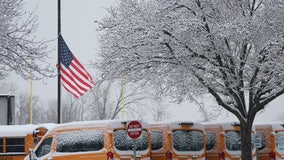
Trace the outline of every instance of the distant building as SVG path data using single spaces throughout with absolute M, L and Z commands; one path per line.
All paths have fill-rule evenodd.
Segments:
M 15 96 L 11 95 L 0 95 L 0 125 L 14 125 L 15 123 Z

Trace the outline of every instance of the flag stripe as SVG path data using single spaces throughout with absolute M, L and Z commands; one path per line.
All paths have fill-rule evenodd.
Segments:
M 85 79 L 91 78 L 91 77 L 84 67 L 83 67 L 76 57 L 73 55 L 74 63 L 77 67 L 77 68 L 81 70 L 81 74 L 83 75 Z
M 63 81 L 62 80 L 62 84 L 65 89 L 69 92 L 73 94 L 75 98 L 77 98 L 81 95 L 76 91 L 72 89 L 74 88 L 72 88 Z
M 61 74 L 62 78 L 62 79 L 65 83 L 65 84 L 70 86 L 74 90 L 79 93 L 83 93 L 84 91 L 79 88 L 79 87 L 76 83 L 74 79 L 70 73 L 68 73 L 69 71 L 63 69 L 61 70 L 63 74 Z
M 83 83 L 82 85 L 82 81 L 80 77 L 81 76 L 78 76 L 75 70 L 70 67 L 69 69 L 68 76 L 73 79 L 74 84 L 75 82 L 74 86 L 75 85 L 81 90 L 87 91 L 89 87 L 84 85 Z
M 82 95 L 79 94 L 77 94 L 79 93 L 75 91 L 71 88 L 70 87 L 69 85 L 65 84 L 65 82 L 62 83 L 62 84 L 65 89 L 69 92 L 73 94 L 75 98 L 77 98 Z
M 67 91 L 74 95 L 75 99 L 81 96 L 86 92 L 93 87 L 94 83 L 92 78 L 91 76 L 84 67 L 70 50 L 64 41 L 61 34 L 59 38 L 60 42 L 61 57 L 60 66 L 60 71 L 61 75 L 60 76 L 62 84 Z
M 88 75 L 83 73 L 82 70 L 82 68 L 78 68 L 78 65 L 76 63 L 72 63 L 70 66 L 71 69 L 69 70 L 71 70 L 78 75 L 80 75 L 80 79 L 85 82 L 85 85 L 89 84 L 87 85 L 91 85 L 93 84 L 89 81 L 92 80 Z
M 84 78 L 85 77 L 81 75 L 79 70 L 77 69 L 75 65 L 71 64 L 70 69 L 70 71 L 73 77 L 78 80 L 78 85 L 82 86 L 84 88 L 90 88 L 93 84 L 88 80 Z

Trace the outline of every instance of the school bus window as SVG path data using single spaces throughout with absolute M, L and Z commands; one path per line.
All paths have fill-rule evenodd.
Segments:
M 114 141 L 116 149 L 123 151 L 132 150 L 134 145 L 133 144 L 133 140 L 132 140 L 128 138 L 127 139 L 127 135 L 126 130 L 122 129 L 118 129 L 120 130 L 115 130 L 114 135 Z M 139 151 L 148 149 L 148 144 L 147 131 L 143 130 L 142 133 L 142 137 L 136 140 L 137 147 L 136 150 Z
M 226 143 L 226 148 L 229 150 L 234 151 L 241 150 L 240 133 L 239 131 L 227 131 L 226 133 L 225 131 Z
M 203 136 L 202 132 L 198 131 L 186 130 L 174 130 L 173 133 L 173 143 L 174 149 L 176 149 L 178 151 L 199 151 L 203 149 Z
M 48 138 L 44 140 L 40 145 L 35 152 L 35 153 L 37 157 L 41 157 L 47 154 L 51 151 L 52 139 L 53 138 Z
M 6 138 L 6 153 L 11 152 L 25 152 L 25 139 L 23 138 Z
M 57 152 L 77 152 L 92 151 L 96 151 L 101 150 L 104 146 L 104 132 L 102 131 L 97 130 L 97 131 L 92 130 L 89 130 L 85 131 L 80 131 L 63 133 L 58 135 L 57 140 L 57 148 L 56 146 Z
M 265 148 L 266 147 L 265 144 L 266 140 L 266 136 L 264 132 L 259 132 L 255 134 L 259 135 L 261 138 L 261 147 L 257 149 L 260 150 L 261 150 Z
M 151 141 L 151 146 L 152 150 L 158 150 L 162 148 L 163 146 L 163 141 L 162 137 L 163 139 L 162 132 L 160 131 L 153 131 L 152 130 L 150 139 Z
M 284 150 L 284 132 L 280 131 L 282 132 L 278 131 L 280 132 L 276 132 L 276 146 L 278 150 Z
M 208 151 L 213 149 L 216 143 L 216 139 L 215 141 L 216 137 L 216 134 L 212 132 L 207 132 L 206 135 L 206 150 Z
M 3 153 L 4 150 L 3 149 L 4 145 L 3 147 L 3 140 L 5 139 L 1 138 L 0 139 L 0 153 Z

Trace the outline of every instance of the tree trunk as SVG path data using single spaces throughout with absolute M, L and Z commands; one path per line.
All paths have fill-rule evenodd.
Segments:
M 252 124 L 250 123 L 245 122 L 241 122 L 240 124 L 241 130 L 241 143 L 242 145 L 241 150 L 242 160 L 250 160 L 254 159 L 252 157 L 252 143 L 251 138 Z

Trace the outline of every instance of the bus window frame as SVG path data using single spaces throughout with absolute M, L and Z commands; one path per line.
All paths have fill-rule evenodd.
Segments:
M 42 140 L 38 145 L 36 149 L 33 151 L 35 155 L 35 156 L 39 158 L 47 155 L 51 152 L 52 152 L 53 148 L 53 145 L 54 141 L 53 143 L 54 139 L 53 136 L 48 136 L 50 137 L 46 137 L 43 139 Z M 47 140 L 48 140 L 51 139 L 50 148 L 48 153 L 47 151 L 47 153 L 40 156 L 39 157 L 37 152 L 40 152 L 37 150 L 41 149 L 39 148 L 43 146 L 41 145 L 45 145 L 43 143 Z
M 206 150 L 207 152 L 210 151 L 214 150 L 215 146 L 216 146 L 217 134 L 217 133 L 212 131 L 209 131 L 205 132 L 206 137 L 205 142 L 206 140 Z M 207 145 L 208 147 L 207 143 L 208 145 L 207 141 L 208 135 L 207 136 L 208 132 L 210 135 L 211 133 L 213 138 L 214 144 L 212 145 L 213 144 L 209 144 L 213 146 L 211 147 L 210 145 L 210 149 L 207 149 L 208 148 Z
M 153 131 L 149 131 L 151 132 L 150 135 L 151 148 L 153 152 L 154 150 L 154 152 L 157 151 L 162 150 L 164 146 L 163 147 L 164 138 L 163 131 L 161 130 L 151 130 Z M 153 143 L 152 138 L 152 134 L 153 132 L 158 133 L 160 133 L 155 135 L 158 135 L 158 139 L 159 138 L 158 142 L 161 142 L 161 146 L 159 143 L 159 148 L 155 149 L 153 149 L 153 146 L 152 141 Z
M 206 147 L 203 145 L 207 142 L 205 142 L 205 136 L 204 138 L 205 134 L 204 136 L 205 132 L 203 130 L 195 129 L 196 128 L 186 129 L 179 128 L 177 129 L 172 129 L 172 135 L 171 133 L 172 139 L 171 137 L 172 142 L 172 146 L 173 150 L 174 151 L 178 153 L 182 153 L 187 152 L 191 153 L 204 151 L 205 153 L 206 149 L 207 148 L 203 148 Z M 174 142 L 174 132 L 176 131 L 180 131 L 193 132 L 191 131 L 199 132 L 201 135 L 202 140 L 201 145 L 202 143 L 202 148 L 199 150 L 177 150 L 174 145 L 175 145 Z

